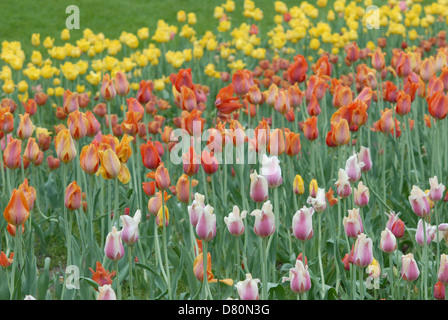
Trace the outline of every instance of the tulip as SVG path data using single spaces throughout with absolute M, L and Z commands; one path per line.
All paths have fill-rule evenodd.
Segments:
M 253 84 L 252 73 L 248 70 L 245 69 L 241 70 L 236 70 L 232 78 L 232 83 L 234 91 L 238 96 L 242 96 L 248 93 L 250 88 Z
M 150 198 L 148 201 L 148 209 L 149 211 L 152 215 L 157 217 L 157 216 L 162 206 L 162 191 L 158 191 L 155 196 Z M 165 203 L 170 197 L 172 197 L 167 195 L 166 191 L 164 191 L 164 193 Z
M 219 164 L 218 159 L 214 156 L 214 152 L 209 152 L 205 149 L 202 153 L 201 160 L 202 167 L 205 173 L 209 174 L 210 175 L 214 173 L 218 170 L 219 166 Z
M 294 268 L 289 269 L 289 278 L 284 277 L 282 281 L 290 281 L 290 286 L 292 291 L 296 293 L 302 293 L 306 292 L 311 288 L 311 284 L 310 275 L 308 271 L 308 266 L 304 264 L 301 260 L 297 259 Z
M 385 214 L 388 216 L 388 220 L 386 224 L 387 228 L 392 231 L 396 238 L 401 238 L 404 234 L 405 227 L 404 222 L 400 219 L 398 217 L 399 214 L 396 214 L 393 212 Z
M 358 163 L 364 163 L 364 166 L 361 167 L 361 171 L 366 172 L 370 170 L 372 166 L 372 162 L 370 154 L 370 149 L 363 146 L 361 146 L 360 151 L 358 154 Z
M 23 183 L 20 185 L 19 185 L 18 189 L 22 191 L 24 194 L 27 201 L 28 207 L 30 212 L 33 209 L 36 197 L 36 191 L 34 187 L 28 185 L 28 179 L 25 178 Z
M 116 73 L 114 79 L 114 86 L 118 95 L 123 97 L 127 95 L 128 94 L 130 89 L 128 81 L 125 73 L 119 71 L 119 72 Z
M 312 205 L 315 211 L 319 213 L 323 212 L 326 209 L 327 205 L 326 200 L 325 189 L 321 188 L 318 188 L 315 197 L 309 196 L 307 200 L 307 203 Z
M 267 180 L 263 175 L 259 175 L 256 170 L 254 172 L 250 174 L 250 178 L 251 182 L 250 187 L 250 196 L 252 200 L 259 203 L 267 200 L 269 191 L 269 188 Z
M 338 179 L 335 184 L 337 188 L 336 191 L 339 197 L 344 198 L 346 198 L 351 195 L 352 191 L 352 190 L 348 176 L 345 170 L 341 168 L 338 172 Z
M 253 279 L 251 274 L 249 273 L 250 274 L 246 274 L 246 279 L 243 281 L 239 281 L 235 286 L 237 290 L 240 299 L 243 300 L 258 300 L 259 298 L 258 285 L 260 282 L 259 278 Z
M 69 130 L 65 129 L 60 131 L 57 135 L 55 139 L 55 146 L 56 152 L 60 161 L 67 163 L 74 159 L 76 155 L 76 149 L 75 144 Z
M 263 154 L 262 162 L 261 175 L 265 177 L 268 183 L 269 188 L 274 188 L 280 186 L 282 183 L 282 171 L 280 166 L 280 162 L 276 156 L 273 156 L 269 157 L 265 154 Z
M 113 79 L 111 79 L 109 74 L 104 74 L 101 88 L 100 92 L 103 99 L 107 101 L 114 99 L 117 93 L 115 87 L 113 83 Z
M 16 227 L 23 225 L 28 218 L 30 213 L 30 211 L 26 197 L 23 191 L 19 189 L 14 189 L 11 196 L 8 204 L 4 210 L 4 217 L 6 221 Z
M 74 92 L 69 91 L 71 90 L 66 90 L 65 92 L 64 90 L 63 101 L 63 107 L 62 109 L 66 115 L 67 115 L 74 111 L 79 109 L 79 104 L 78 93 Z
M 440 258 L 440 263 L 438 273 L 438 281 L 439 281 L 446 285 L 447 283 L 448 285 L 448 255 L 444 254 L 442 254 Z
M 421 219 L 419 219 L 416 233 L 415 238 L 416 242 L 422 246 L 424 245 L 425 239 L 425 234 L 424 228 L 426 231 L 426 244 L 429 245 L 436 235 L 436 227 L 430 225 Z M 424 223 L 425 225 L 422 224 Z
M 117 300 L 117 298 L 115 292 L 110 284 L 106 284 L 98 288 L 99 292 L 97 296 L 97 300 Z
M 161 161 L 161 159 L 157 149 L 154 143 L 150 140 L 148 140 L 146 144 L 141 145 L 140 149 L 142 158 L 143 165 L 147 168 L 151 170 L 156 170 L 159 165 Z
M 187 207 L 190 219 L 190 222 L 195 228 L 197 224 L 199 219 L 199 218 L 202 213 L 202 211 L 205 207 L 205 203 L 204 202 L 205 198 L 203 194 L 195 193 L 194 198 L 194 200 L 190 206 Z
M 293 182 L 293 189 L 294 193 L 298 194 L 299 195 L 304 194 L 305 190 L 304 187 L 304 183 L 303 179 L 300 175 L 296 175 Z
M 303 122 L 299 123 L 299 125 L 301 129 L 304 133 L 304 135 L 308 140 L 313 141 L 317 139 L 319 135 L 319 133 L 317 125 L 318 117 L 314 116 L 308 118 Z
M 87 145 L 82 148 L 80 156 L 80 165 L 83 171 L 90 175 L 92 175 L 96 173 L 98 169 L 99 165 L 99 158 L 98 149 L 96 145 L 92 143 L 92 144 Z
M 270 133 L 268 149 L 268 152 L 273 156 L 277 156 L 277 157 L 284 153 L 285 149 L 285 142 L 283 130 L 281 129 L 276 128 Z
M 186 174 L 182 174 L 179 178 L 176 185 L 176 194 L 179 201 L 184 203 L 188 203 L 192 197 L 191 194 L 189 178 Z M 192 179 L 191 183 L 191 187 L 197 186 L 198 182 L 198 181 L 194 179 Z
M 156 187 L 160 190 L 162 190 L 167 189 L 170 185 L 170 178 L 169 173 L 167 168 L 165 168 L 163 163 L 161 163 L 157 168 L 155 172 L 149 173 L 147 177 L 154 178 L 156 183 Z
M 427 104 L 428 102 L 428 110 L 431 116 L 437 119 L 443 119 L 447 116 L 448 112 L 448 95 L 443 93 L 444 92 L 436 92 L 431 96 L 427 98 L 426 97 Z
M 297 211 L 293 217 L 292 222 L 292 227 L 293 233 L 296 238 L 301 241 L 305 241 L 311 239 L 313 235 L 312 217 L 314 213 L 314 208 L 307 208 L 305 205 L 303 208 Z
M 230 114 L 235 111 L 239 109 L 243 106 L 239 101 L 239 97 L 233 96 L 234 92 L 232 83 L 229 85 L 220 89 L 217 94 L 215 102 L 215 106 L 217 109 L 219 113 L 226 114 Z
M 327 146 L 331 147 L 335 147 L 344 145 L 349 143 L 350 139 L 350 132 L 349 125 L 347 120 L 343 118 L 340 119 L 340 120 L 336 122 L 336 121 L 331 122 L 331 130 L 327 133 L 326 142 Z
M 245 229 L 245 227 L 243 221 L 246 217 L 247 211 L 243 210 L 240 216 L 240 210 L 238 206 L 234 206 L 233 211 L 228 214 L 228 216 L 224 217 L 224 221 L 230 233 L 231 234 L 236 237 L 240 236 L 244 233 Z
M 443 195 L 444 190 L 445 192 L 445 186 L 442 184 L 440 184 L 439 185 L 437 176 L 432 177 L 434 178 L 429 178 L 430 187 L 431 187 L 429 192 L 428 197 L 431 201 L 436 202 L 442 199 Z
M 430 206 L 428 200 L 428 195 L 422 190 L 418 187 L 414 185 L 412 188 L 410 196 L 408 198 L 410 203 L 412 207 L 413 212 L 418 216 L 422 218 L 425 217 L 430 214 Z
M 162 228 L 163 226 L 167 227 L 169 224 L 169 210 L 167 206 L 165 205 L 161 205 L 156 216 L 156 223 L 158 227 Z M 164 214 L 163 216 L 163 212 L 164 210 Z
M 401 277 L 406 281 L 415 281 L 419 276 L 420 272 L 418 268 L 417 262 L 416 262 L 412 253 L 408 253 L 410 254 L 403 255 L 401 259 L 402 261 Z
M 191 146 L 188 151 L 188 152 L 182 155 L 183 163 L 183 172 L 189 176 L 192 176 L 196 174 L 199 170 L 201 163 L 201 158 L 195 151 L 193 147 L 194 146 Z
M 138 238 L 138 226 L 140 222 L 141 218 L 141 210 L 138 209 L 135 213 L 133 217 L 131 217 L 128 215 L 121 215 L 120 218 L 122 222 L 123 226 L 122 230 L 121 231 L 121 237 L 124 243 L 130 246 L 136 242 L 137 242 Z
M 292 84 L 299 82 L 299 83 L 305 81 L 307 74 L 308 69 L 308 65 L 307 61 L 305 57 L 299 54 L 294 57 L 294 62 L 290 64 L 287 70 L 287 80 Z
M 198 280 L 202 282 L 203 281 L 204 273 L 204 263 L 203 254 L 201 251 L 201 253 L 197 255 L 193 263 L 193 272 L 195 276 Z M 207 277 L 207 282 L 211 282 L 212 278 L 213 280 L 212 268 L 211 259 L 211 255 L 209 251 L 207 254 L 207 259 L 206 263 L 207 265 L 206 269 Z
M 24 115 L 20 114 L 19 115 L 20 118 L 17 130 L 17 135 L 20 139 L 25 140 L 29 138 L 33 134 L 34 130 L 34 126 L 31 120 L 30 115 L 31 114 L 25 113 Z
M 16 169 L 20 167 L 21 165 L 21 149 L 22 141 L 18 139 L 11 139 L 7 145 L 4 151 L 3 157 L 3 161 L 6 167 L 10 169 Z
M 121 259 L 124 255 L 124 248 L 122 242 L 121 236 L 121 232 L 117 231 L 117 228 L 114 226 L 107 236 L 104 248 L 105 255 L 111 260 L 115 262 Z
M 6 254 L 2 251 L 1 250 L 0 257 L 0 266 L 3 266 L 1 267 L 6 268 L 10 266 L 13 262 L 14 252 L 11 252 L 9 259 Z
M 110 272 L 103 267 L 99 261 L 97 261 L 96 264 L 96 268 L 95 272 L 92 268 L 89 267 L 90 272 L 91 270 L 92 276 L 92 280 L 99 284 L 99 286 L 109 285 L 112 284 L 112 277 L 116 276 L 116 271 Z
M 202 210 L 199 216 L 198 221 L 196 225 L 196 232 L 199 238 L 204 241 L 211 241 L 215 237 L 216 233 L 216 216 L 217 215 L 213 214 L 214 208 L 207 204 Z
M 80 208 L 82 203 L 82 195 L 80 186 L 78 186 L 76 181 L 74 181 L 68 185 L 66 189 L 65 198 L 64 204 L 66 208 L 72 211 Z
M 356 154 L 353 154 L 346 162 L 345 170 L 348 176 L 349 181 L 351 182 L 355 182 L 359 180 L 361 176 L 361 172 L 363 165 L 364 167 L 364 162 L 359 162 Z
M 434 298 L 440 300 L 445 300 L 445 284 L 440 281 L 438 281 L 434 286 Z
M 397 247 L 397 244 L 395 235 L 387 228 L 385 230 L 381 232 L 380 248 L 383 252 L 387 253 L 391 253 L 395 251 Z
M 25 160 L 29 162 L 34 163 L 36 162 L 39 156 L 40 150 L 35 138 L 30 137 L 28 140 L 23 156 Z
M 368 238 L 365 234 L 361 233 L 362 234 L 359 234 L 355 243 L 353 254 L 353 264 L 361 268 L 366 267 L 371 264 L 373 260 L 372 241 L 372 240 Z
M 298 155 L 301 149 L 300 134 L 289 131 L 289 129 L 285 128 L 285 153 L 289 156 L 293 156 Z
M 178 92 L 180 92 L 182 86 L 185 86 L 191 89 L 195 88 L 194 87 L 193 81 L 192 79 L 191 68 L 187 68 L 189 69 L 180 69 L 177 75 L 173 73 L 170 77 L 170 80 L 173 85 L 177 91 Z
M 369 190 L 361 181 L 358 183 L 358 187 L 354 189 L 354 204 L 362 208 L 363 207 L 367 205 L 369 201 Z
M 89 122 L 85 114 L 86 113 L 81 112 L 77 110 L 69 114 L 69 116 L 67 122 L 68 127 L 70 131 L 71 136 L 76 140 L 79 140 L 83 138 L 87 135 L 88 125 L 89 127 Z
M 3 108 L 3 106 L 0 110 L 0 131 L 6 134 L 12 132 L 14 129 L 14 117 L 13 113 L 11 113 L 7 107 Z
M 348 210 L 348 216 L 347 216 L 343 218 L 343 223 L 344 229 L 348 237 L 353 238 L 357 238 L 359 234 L 363 233 L 363 225 L 360 214 L 359 213 L 359 209 L 354 208 L 356 209 Z
M 276 228 L 275 223 L 275 216 L 272 210 L 273 206 L 269 200 L 263 204 L 262 209 L 255 209 L 250 215 L 255 217 L 254 230 L 255 234 L 261 238 L 265 238 L 273 234 Z
M 111 149 L 106 149 L 105 151 L 99 150 L 98 154 L 99 156 L 101 166 L 99 168 L 96 175 L 100 175 L 105 179 L 110 179 L 117 178 L 120 173 L 122 165 L 116 153 Z

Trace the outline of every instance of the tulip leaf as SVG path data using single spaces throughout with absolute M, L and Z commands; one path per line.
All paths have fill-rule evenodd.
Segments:
M 89 278 L 82 276 L 80 276 L 79 279 L 81 279 L 87 282 L 90 286 L 96 290 L 98 290 L 99 286 L 99 284 L 93 280 Z
M 151 272 L 154 276 L 154 280 L 159 289 L 163 292 L 167 292 L 167 288 L 165 282 L 158 272 L 156 271 L 152 268 L 147 265 L 140 263 L 136 263 L 135 265 L 142 268 L 147 270 Z

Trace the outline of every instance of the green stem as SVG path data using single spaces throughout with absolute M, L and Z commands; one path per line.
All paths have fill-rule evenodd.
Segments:
M 128 261 L 129 259 L 129 283 L 131 300 L 134 300 L 133 281 L 133 274 L 132 272 L 133 258 L 132 254 L 133 248 L 132 244 L 129 248 L 128 254 L 129 256 Z
M 322 222 L 322 212 L 317 215 L 319 216 L 318 221 L 318 253 L 319 265 L 321 280 L 321 298 L 323 301 L 325 294 L 325 281 L 323 269 L 322 260 L 322 252 L 321 244 L 322 232 L 321 228 Z

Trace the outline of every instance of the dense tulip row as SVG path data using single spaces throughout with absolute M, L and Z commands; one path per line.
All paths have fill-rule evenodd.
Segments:
M 32 43 L 36 48 L 28 61 L 18 42 L 2 43 L 2 96 L 0 112 L 3 219 L 0 224 L 0 298 L 5 299 L 382 299 L 444 299 L 448 276 L 448 224 L 443 210 L 448 197 L 444 186 L 448 153 L 446 117 L 448 113 L 448 48 L 446 34 L 448 3 L 442 0 L 426 6 L 410 1 L 392 1 L 379 9 L 379 30 L 365 29 L 368 12 L 356 2 L 318 0 L 316 6 L 305 2 L 291 8 L 276 0 L 274 28 L 262 34 L 263 13 L 251 0 L 245 0 L 242 9 L 229 0 L 213 11 L 218 23 L 216 34 L 210 31 L 199 37 L 193 27 L 197 16 L 179 10 L 177 26 L 160 20 L 152 38 L 144 27 L 136 35 L 124 32 L 119 39 L 109 39 L 86 28 L 83 38 L 71 44 L 69 29 L 62 32 L 63 47 L 46 37 L 41 46 L 39 34 L 33 34 Z M 240 9 L 248 22 L 231 29 L 231 13 Z

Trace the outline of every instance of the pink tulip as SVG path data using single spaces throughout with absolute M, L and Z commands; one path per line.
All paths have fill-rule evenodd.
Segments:
M 394 234 L 387 227 L 385 230 L 381 232 L 380 248 L 383 252 L 390 253 L 394 252 L 396 250 L 397 246 L 396 238 Z
M 367 205 L 369 201 L 370 196 L 369 191 L 369 189 L 364 185 L 362 181 L 361 180 L 358 184 L 358 187 L 354 189 L 354 201 L 355 205 L 360 206 L 358 207 L 363 207 Z
M 359 209 L 355 208 L 351 210 L 348 210 L 348 216 L 344 217 L 343 219 L 343 223 L 344 229 L 348 237 L 353 238 L 357 238 L 363 231 L 363 225 L 360 214 L 359 213 Z
M 257 278 L 258 279 L 253 279 L 251 274 L 246 274 L 246 278 L 244 281 L 240 281 L 235 285 L 240 299 L 243 300 L 259 300 L 258 284 L 261 281 Z
M 304 265 L 304 264 L 301 260 L 297 259 L 296 262 L 295 267 L 289 270 L 289 278 L 284 277 L 282 281 L 290 281 L 290 286 L 292 291 L 296 293 L 303 293 L 308 291 L 311 287 L 310 275 L 308 271 L 308 266 Z
M 433 176 L 435 177 L 429 179 L 430 186 L 430 190 L 428 196 L 431 201 L 436 202 L 442 199 L 444 191 L 445 191 L 445 186 L 442 184 L 440 184 L 439 185 L 437 176 Z
M 414 281 L 418 278 L 420 273 L 418 267 L 417 262 L 416 262 L 412 253 L 408 253 L 410 254 L 404 255 L 402 257 L 402 262 L 401 277 L 406 281 Z
M 372 263 L 373 257 L 372 240 L 368 238 L 364 233 L 358 234 L 358 236 L 354 246 L 353 256 L 352 260 L 353 264 L 361 268 L 366 267 Z
M 257 171 L 254 171 L 254 172 L 250 174 L 250 178 L 251 182 L 250 187 L 250 196 L 252 200 L 259 203 L 262 202 L 266 201 L 268 197 L 269 188 L 268 183 L 266 178 L 262 175 L 257 174 Z
M 282 184 L 282 172 L 279 162 L 280 164 L 279 159 L 275 156 L 267 157 L 267 155 L 263 154 L 262 162 L 261 175 L 263 175 L 266 179 L 268 183 L 269 188 L 273 188 L 277 187 Z
M 194 198 L 194 200 L 190 206 L 188 206 L 188 211 L 190 218 L 190 223 L 194 226 L 192 227 L 196 227 L 200 215 L 205 206 L 204 199 L 205 201 L 205 199 L 204 195 L 197 193 L 195 193 Z
M 413 212 L 418 216 L 422 218 L 427 216 L 430 212 L 430 206 L 428 200 L 428 195 L 422 190 L 418 187 L 414 185 L 408 198 L 410 203 L 412 207 Z
M 107 236 L 104 249 L 105 254 L 109 259 L 113 261 L 117 261 L 121 259 L 124 255 L 124 248 L 122 244 L 121 234 L 117 230 L 115 226 L 114 226 Z
M 359 162 L 356 154 L 355 154 L 350 157 L 349 158 L 346 162 L 345 170 L 348 176 L 348 178 L 350 182 L 354 182 L 358 181 L 361 177 L 361 170 L 363 166 L 364 168 L 364 162 Z
M 307 208 L 305 205 L 303 208 L 297 211 L 293 217 L 292 222 L 292 228 L 294 236 L 299 240 L 304 241 L 308 240 L 313 237 L 313 232 L 312 217 L 314 213 L 314 208 Z
M 99 294 L 98 292 L 97 300 L 117 300 L 116 295 L 110 284 L 106 284 L 98 288 Z
M 436 227 L 430 225 L 421 219 L 418 222 L 417 230 L 416 232 L 415 239 L 417 243 L 423 246 L 425 241 L 424 234 L 424 226 L 426 229 L 426 243 L 429 245 L 436 235 Z
M 370 154 L 370 149 L 363 146 L 362 145 L 360 151 L 358 154 L 358 162 L 361 163 L 361 162 L 365 164 L 364 165 L 361 169 L 361 171 L 366 172 L 370 170 L 372 166 L 372 162 Z
M 440 264 L 438 272 L 438 281 L 439 281 L 445 284 L 448 284 L 448 257 L 446 254 L 442 254 L 440 258 Z
M 224 217 L 224 221 L 229 231 L 232 235 L 237 237 L 243 234 L 245 230 L 243 219 L 245 219 L 247 212 L 246 210 L 242 211 L 240 216 L 240 209 L 235 205 L 232 212 L 230 212 L 228 216 Z
M 265 238 L 273 234 L 275 230 L 275 216 L 272 210 L 272 205 L 269 200 L 264 203 L 261 210 L 255 209 L 250 215 L 255 217 L 254 230 L 255 234 L 260 237 Z
M 123 227 L 121 231 L 121 237 L 124 243 L 128 244 L 126 245 L 131 245 L 135 243 L 138 239 L 138 226 L 140 222 L 141 218 L 141 211 L 137 210 L 134 215 L 134 217 L 130 217 L 129 215 L 121 215 L 120 217 L 121 221 L 122 219 Z
M 352 189 L 350 183 L 349 178 L 345 170 L 341 168 L 338 172 L 338 179 L 335 184 L 336 186 L 336 191 L 339 197 L 344 198 L 346 198 L 351 195 L 352 191 Z
M 207 204 L 202 210 L 202 212 L 199 217 L 196 227 L 196 232 L 199 238 L 205 241 L 211 241 L 215 237 L 216 233 L 216 216 L 217 215 L 213 214 L 214 208 Z
M 314 197 L 309 196 L 307 200 L 307 203 L 312 205 L 315 211 L 320 213 L 324 211 L 325 210 L 327 206 L 326 199 L 325 189 L 322 188 L 318 188 L 316 194 L 316 196 Z

